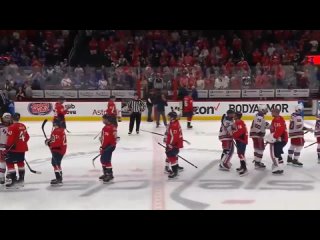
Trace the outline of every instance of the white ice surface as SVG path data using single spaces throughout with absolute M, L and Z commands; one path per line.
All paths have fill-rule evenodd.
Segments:
M 0 186 L 0 209 L 320 209 L 320 166 L 317 162 L 316 145 L 303 150 L 301 157 L 304 167 L 300 168 L 285 166 L 284 176 L 272 176 L 271 171 L 271 161 L 269 155 L 269 149 L 266 149 L 263 160 L 268 168 L 264 171 L 253 170 L 253 160 L 252 142 L 250 138 L 246 155 L 250 173 L 246 176 L 240 178 L 234 169 L 240 165 L 236 153 L 232 159 L 232 172 L 223 172 L 218 170 L 218 161 L 221 154 L 220 143 L 218 139 L 219 121 L 194 121 L 192 130 L 186 130 L 186 122 L 182 121 L 184 137 L 192 143 L 181 150 L 179 154 L 199 167 L 196 169 L 180 159 L 180 163 L 185 169 L 176 181 L 169 181 L 163 171 L 165 155 L 163 148 L 156 143 L 162 141 L 162 137 L 143 132 L 138 135 L 127 136 L 129 122 L 120 122 L 119 127 L 119 134 L 121 139 L 113 155 L 114 183 L 110 184 L 103 184 L 97 180 L 101 173 L 99 158 L 95 161 L 96 169 L 92 164 L 92 158 L 98 154 L 99 144 L 98 139 L 92 140 L 102 127 L 102 122 L 67 122 L 68 128 L 72 133 L 67 134 L 68 146 L 67 154 L 64 158 L 62 164 L 64 175 L 64 185 L 60 187 L 51 187 L 48 182 L 55 177 L 50 162 L 50 152 L 44 144 L 44 138 L 41 131 L 41 122 L 31 122 L 25 123 L 31 136 L 29 144 L 30 151 L 25 155 L 32 168 L 43 173 L 39 175 L 33 174 L 26 170 L 25 187 L 18 190 L 7 190 Z M 142 122 L 141 129 L 164 133 L 165 127 L 155 128 L 155 123 Z M 314 135 L 309 132 L 306 136 L 306 145 L 315 141 Z M 49 122 L 45 128 L 48 135 L 51 129 Z M 284 159 L 286 160 L 289 143 L 285 149 Z M 246 123 L 250 127 L 251 121 Z

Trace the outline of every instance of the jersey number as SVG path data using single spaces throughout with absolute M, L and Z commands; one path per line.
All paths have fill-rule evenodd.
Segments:
M 22 131 L 21 133 L 20 131 L 19 140 L 22 140 L 24 143 L 25 139 L 24 131 Z

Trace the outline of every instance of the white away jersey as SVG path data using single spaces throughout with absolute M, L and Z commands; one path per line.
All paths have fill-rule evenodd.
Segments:
M 263 138 L 265 135 L 267 127 L 268 129 L 269 123 L 265 121 L 264 117 L 265 116 L 258 113 L 257 113 L 252 123 L 250 130 L 250 137 L 253 138 Z
M 232 119 L 228 119 L 228 117 L 225 117 L 223 120 L 223 124 L 221 124 L 219 135 L 219 139 L 220 141 L 225 140 L 231 140 L 233 139 L 232 134 L 232 126 L 234 122 Z
M 304 121 L 301 115 L 297 114 L 298 113 L 293 113 L 291 116 L 289 128 L 289 138 L 300 138 L 304 137 L 304 131 L 303 133 L 304 125 Z
M 315 128 L 315 132 L 314 133 L 315 137 L 320 137 L 320 119 L 317 119 L 316 121 Z
M 6 126 L 2 124 L 0 124 L 0 150 L 5 150 L 6 145 L 7 141 L 7 134 L 8 126 Z

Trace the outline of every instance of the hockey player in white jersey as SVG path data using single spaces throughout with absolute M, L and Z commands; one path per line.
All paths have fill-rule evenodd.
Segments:
M 303 106 L 299 104 L 295 107 L 295 111 L 291 116 L 289 128 L 289 137 L 291 140 L 291 144 L 289 148 L 288 153 L 287 164 L 293 166 L 302 167 L 303 163 L 299 162 L 299 160 L 300 154 L 305 142 L 304 137 L 304 130 L 307 130 L 311 132 L 314 130 L 311 128 L 306 128 L 304 125 L 304 121 L 301 114 L 303 109 Z
M 318 115 L 316 121 L 315 125 L 315 129 L 314 136 L 316 137 L 317 141 L 317 148 L 318 162 L 320 165 L 320 115 Z
M 233 127 L 234 120 L 233 120 L 235 113 L 233 110 L 228 110 L 226 115 L 223 115 L 221 122 L 221 125 L 219 133 L 219 139 L 222 143 L 223 152 L 221 156 L 220 164 L 219 166 L 220 170 L 229 171 L 231 167 L 231 165 L 230 161 L 232 157 L 234 151 L 233 134 L 232 125 Z
M 266 129 L 269 129 L 270 125 L 268 122 L 266 122 L 264 117 L 266 113 L 267 115 L 268 110 L 266 105 L 259 105 L 258 108 L 258 113 L 256 114 L 251 126 L 249 137 L 252 138 L 253 142 L 254 152 L 254 157 L 255 169 L 264 169 L 266 168 L 265 164 L 261 162 L 263 157 L 263 155 L 265 148 L 264 138 L 266 133 Z
M 8 127 L 12 122 L 10 113 L 4 113 L 2 117 L 1 116 L 0 131 L 0 184 L 5 184 L 5 176 L 6 168 L 5 155 L 6 151 L 7 135 L 7 131 Z

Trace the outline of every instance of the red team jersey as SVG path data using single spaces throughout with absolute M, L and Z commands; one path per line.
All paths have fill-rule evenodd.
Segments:
M 67 114 L 68 110 L 65 110 L 64 105 L 58 102 L 55 104 L 54 115 L 54 119 L 61 118 L 65 118 L 63 117 Z
M 24 124 L 20 123 L 14 123 L 8 127 L 8 131 L 7 148 L 11 148 L 9 147 L 14 146 L 8 151 L 15 152 L 24 152 L 28 151 L 28 147 L 27 143 L 29 140 L 29 135 Z
M 115 102 L 114 102 L 110 100 L 109 101 L 107 107 L 106 114 L 110 116 L 117 116 L 117 111 L 116 107 Z
M 55 128 L 52 132 L 50 138 L 50 148 L 52 152 L 56 152 L 62 155 L 65 155 L 67 148 L 67 142 L 65 132 L 63 128 Z
M 271 123 L 271 125 L 270 130 L 272 134 L 273 132 L 273 137 L 277 139 L 281 139 L 281 141 L 286 142 L 288 142 L 288 136 L 286 124 L 284 118 L 281 116 L 276 116 L 278 117 L 274 117 Z
M 184 107 L 183 111 L 186 112 L 193 112 L 193 100 L 191 96 L 185 96 L 184 99 Z
M 102 130 L 101 148 L 105 149 L 108 145 L 116 146 L 117 130 L 117 129 L 114 125 L 110 124 L 107 125 L 106 124 Z
M 237 119 L 234 124 L 235 128 L 235 130 L 233 132 L 233 136 L 234 140 L 242 142 L 246 144 L 248 144 L 248 135 L 247 128 L 245 124 L 241 119 Z
M 177 120 L 170 122 L 170 123 L 167 130 L 167 137 L 166 144 L 169 145 L 169 144 L 176 148 L 183 148 L 183 139 L 182 132 L 180 124 L 178 120 Z

